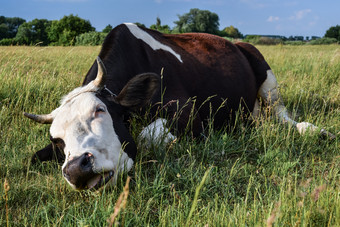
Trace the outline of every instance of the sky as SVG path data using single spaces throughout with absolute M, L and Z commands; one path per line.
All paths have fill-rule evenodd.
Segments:
M 215 13 L 219 16 L 220 30 L 231 25 L 237 28 L 243 35 L 252 34 L 264 35 L 303 36 L 324 36 L 325 32 L 332 26 L 340 25 L 340 0 L 0 0 L 0 15 L 7 17 L 19 17 L 29 21 L 38 18 L 38 19 L 59 20 L 65 15 L 73 14 L 90 21 L 93 27 L 99 32 L 109 24 L 114 27 L 122 23 L 129 22 L 138 22 L 144 24 L 148 27 L 156 22 L 156 18 L 159 17 L 163 25 L 167 24 L 172 28 L 175 26 L 174 21 L 178 20 L 178 15 L 182 15 L 190 11 L 191 8 L 198 8 L 202 10 L 208 10 Z

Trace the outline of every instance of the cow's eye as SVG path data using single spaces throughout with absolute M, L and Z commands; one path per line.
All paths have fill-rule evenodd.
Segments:
M 105 112 L 105 108 L 103 107 L 97 107 L 96 112 Z
M 102 106 L 97 106 L 96 109 L 95 114 L 97 118 L 98 114 L 105 113 L 106 112 L 106 108 Z

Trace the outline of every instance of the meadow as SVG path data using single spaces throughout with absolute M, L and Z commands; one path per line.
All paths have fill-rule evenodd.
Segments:
M 81 84 L 83 79 L 99 52 L 100 47 L 0 47 L 0 226 L 178 226 L 340 226 L 340 46 L 279 46 L 258 46 L 277 77 L 282 97 L 293 118 L 299 121 L 307 121 L 323 127 L 338 137 L 331 141 L 312 134 L 300 135 L 293 127 L 278 124 L 270 109 L 264 109 L 263 117 L 248 125 L 236 121 L 234 133 L 209 131 L 206 141 L 198 141 L 185 136 L 177 143 L 148 148 L 140 144 L 134 168 L 119 178 L 116 187 L 99 191 L 74 192 L 61 175 L 61 167 L 54 163 L 30 164 L 30 159 L 34 152 L 49 144 L 49 126 L 37 124 L 22 116 L 23 111 L 35 113 L 48 113 L 57 107 L 62 96 Z M 131 133 L 136 138 L 142 126 L 136 119 L 132 119 Z M 125 191 L 121 204 L 118 197 Z M 129 188 L 124 189 L 129 175 Z

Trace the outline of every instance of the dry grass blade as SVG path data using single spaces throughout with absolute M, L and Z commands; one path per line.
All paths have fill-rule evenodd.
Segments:
M 120 212 L 120 211 L 126 207 L 127 198 L 129 193 L 129 186 L 130 178 L 129 175 L 126 181 L 126 184 L 125 184 L 123 192 L 120 195 L 116 203 L 114 210 L 114 212 L 107 221 L 108 221 L 108 226 L 110 227 L 114 225 L 115 223 L 116 218 Z
M 9 226 L 9 217 L 8 202 L 7 204 L 8 198 L 8 192 L 10 188 L 9 184 L 6 178 L 5 179 L 4 183 L 5 199 L 5 204 L 6 214 L 6 218 L 7 226 Z
M 326 185 L 322 185 L 318 187 L 314 189 L 314 190 L 311 195 L 312 198 L 315 202 L 318 201 L 319 197 L 320 197 L 320 193 L 326 189 Z
M 280 201 L 275 204 L 275 208 L 273 210 L 271 214 L 268 218 L 266 222 L 267 226 L 268 227 L 272 227 L 278 214 L 281 203 Z

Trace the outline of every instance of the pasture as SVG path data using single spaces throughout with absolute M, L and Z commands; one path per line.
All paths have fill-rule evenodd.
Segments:
M 34 113 L 48 113 L 57 107 L 61 97 L 79 85 L 100 51 L 100 47 L 0 47 L 0 226 L 104 226 L 112 224 L 119 226 L 324 226 L 340 226 L 340 46 L 258 46 L 277 77 L 282 97 L 293 118 L 300 121 L 307 121 L 323 127 L 337 136 L 336 140 L 321 139 L 316 135 L 300 136 L 294 128 L 281 125 L 272 117 L 270 109 L 264 110 L 263 117 L 246 126 L 240 121 L 236 122 L 234 133 L 208 131 L 205 141 L 197 141 L 189 137 L 183 137 L 181 141 L 168 146 L 164 145 L 148 149 L 140 145 L 134 168 L 127 174 L 120 176 L 116 188 L 97 191 L 75 192 L 62 177 L 61 167 L 53 163 L 43 163 L 31 167 L 30 160 L 33 153 L 49 143 L 49 126 L 37 124 L 23 117 L 22 111 Z M 132 119 L 132 133 L 135 139 L 145 118 Z M 115 205 L 127 181 L 127 175 L 132 177 L 121 204 Z M 116 210 L 115 221 L 111 219 Z

